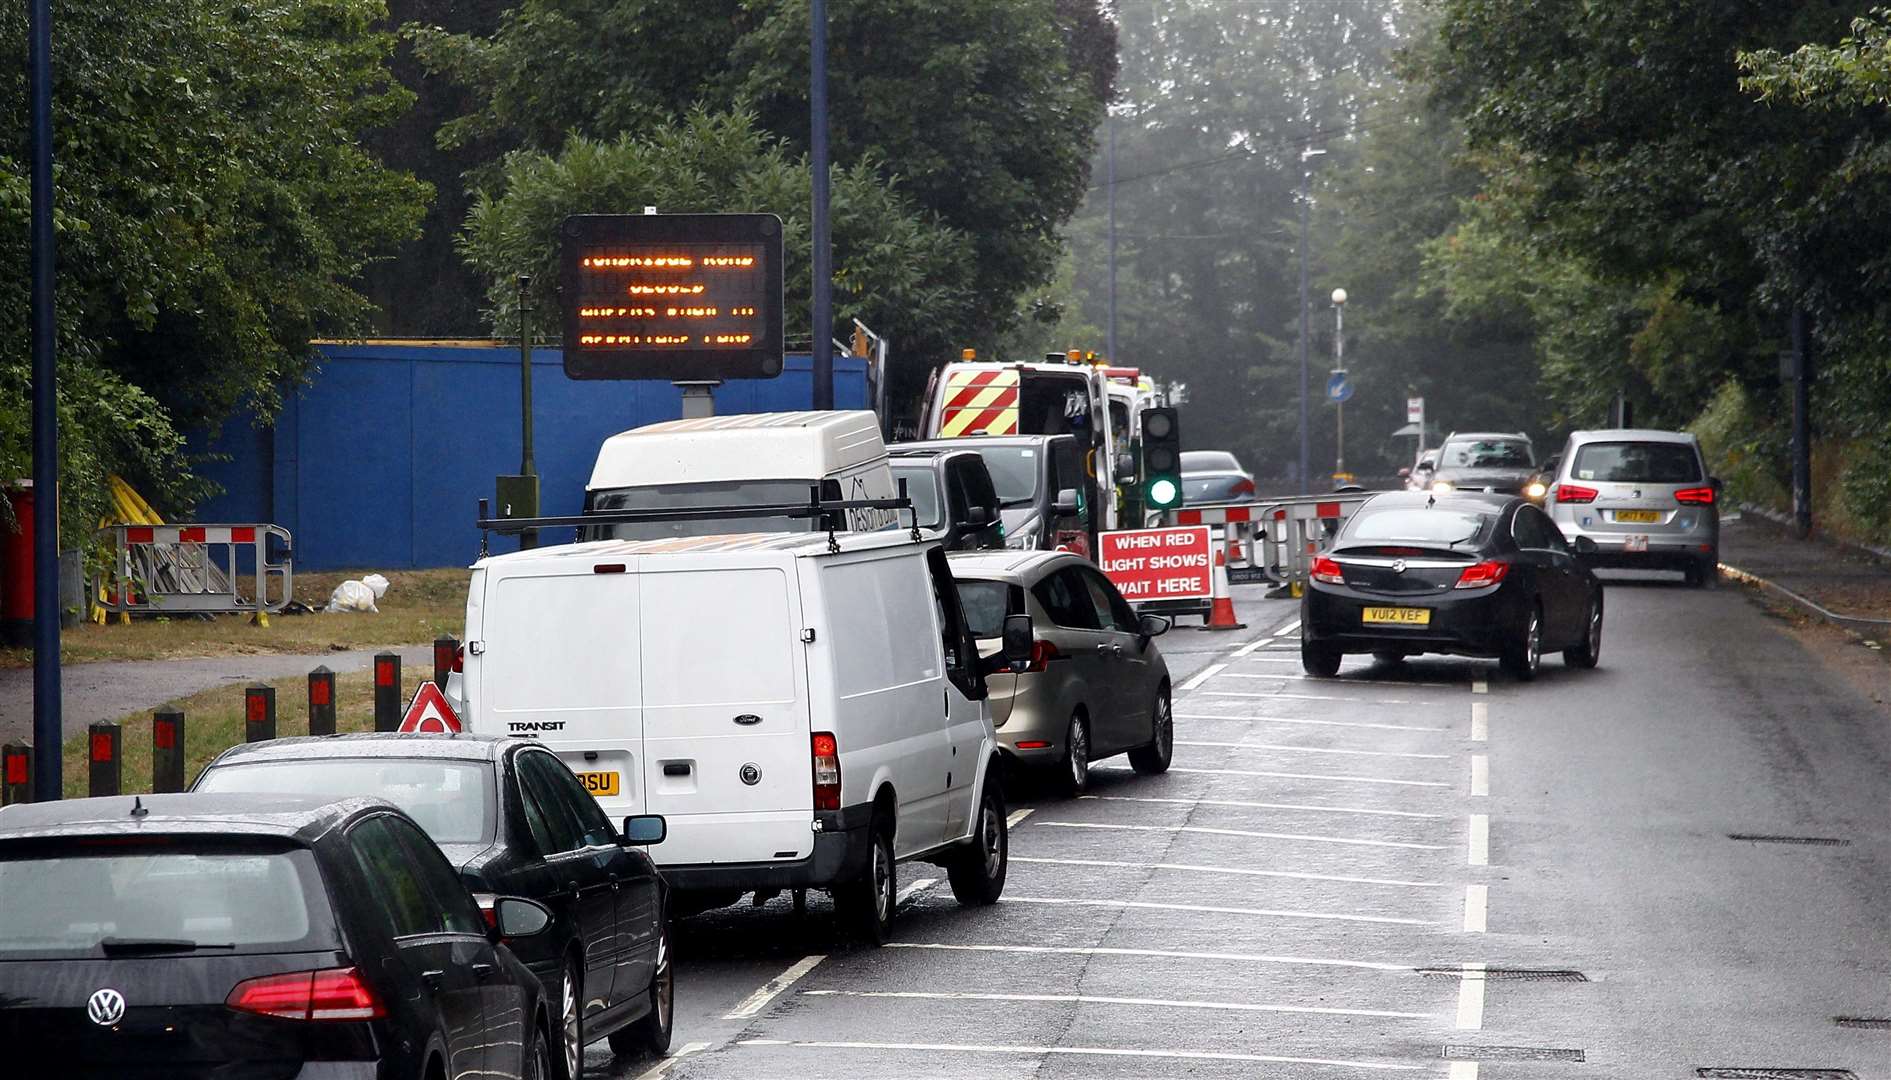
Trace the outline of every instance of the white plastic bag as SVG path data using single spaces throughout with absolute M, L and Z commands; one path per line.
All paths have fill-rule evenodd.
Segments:
M 352 612 L 379 613 L 376 604 L 377 592 L 369 585 L 361 580 L 350 579 L 340 584 L 334 589 L 324 611 L 330 613 Z M 382 579 L 384 589 L 386 579 Z
M 362 583 L 372 590 L 374 598 L 378 599 L 384 596 L 389 586 L 389 580 L 379 574 L 370 574 L 361 579 Z

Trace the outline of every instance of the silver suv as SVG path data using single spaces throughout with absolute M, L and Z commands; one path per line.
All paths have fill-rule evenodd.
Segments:
M 1691 433 L 1636 429 L 1577 431 L 1570 435 L 1545 503 L 1569 541 L 1588 536 L 1599 550 L 1583 558 L 1590 566 L 1680 570 L 1691 585 L 1702 585 L 1714 576 L 1718 561 L 1718 498 L 1721 482 L 1707 473 L 1697 440 Z

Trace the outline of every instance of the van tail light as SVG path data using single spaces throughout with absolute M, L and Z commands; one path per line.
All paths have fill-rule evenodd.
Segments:
M 1691 505 L 1713 505 L 1715 501 L 1715 490 L 1710 486 L 1678 490 L 1673 495 L 1679 503 Z
M 1047 670 L 1049 662 L 1058 658 L 1060 654 L 1055 645 L 1047 640 L 1035 640 L 1033 644 L 1026 673 L 1041 673 Z
M 1328 557 L 1321 556 L 1313 558 L 1308 575 L 1315 581 L 1330 584 L 1345 584 L 1343 569 L 1337 561 Z
M 1565 503 L 1572 503 L 1583 504 L 1592 503 L 1599 495 L 1598 489 L 1577 485 L 1564 483 L 1559 485 L 1555 489 L 1555 501 L 1560 504 Z
M 1463 568 L 1454 588 L 1460 589 L 1475 589 L 1492 587 L 1500 583 L 1506 577 L 1509 567 L 1508 563 L 1497 561 L 1485 561 Z
M 496 901 L 498 896 L 492 893 L 477 892 L 472 894 L 478 906 L 486 925 L 490 929 L 497 929 Z
M 291 1020 L 312 1021 L 360 1021 L 386 1017 L 386 1010 L 355 967 L 273 975 L 246 980 L 237 984 L 226 999 L 226 1006 L 239 1011 Z
M 814 810 L 819 811 L 840 811 L 841 787 L 841 776 L 837 742 L 834 734 L 826 732 L 814 732 L 811 740 L 814 786 Z
M 1253 480 L 1244 478 L 1235 483 L 1230 493 L 1235 496 L 1251 496 L 1256 494 L 1256 486 Z

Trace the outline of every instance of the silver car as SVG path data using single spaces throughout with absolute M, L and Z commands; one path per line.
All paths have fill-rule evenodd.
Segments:
M 1718 499 L 1721 483 L 1707 472 L 1697 439 L 1691 433 L 1636 429 L 1574 431 L 1560 456 L 1560 464 L 1547 496 L 1547 508 L 1570 542 L 1589 537 L 1599 550 L 1583 558 L 1591 566 L 1682 571 L 1690 585 L 1700 585 L 1714 578 L 1718 562 Z
M 1049 774 L 1061 793 L 1074 796 L 1086 789 L 1091 761 L 1127 752 L 1136 772 L 1156 775 L 1168 769 L 1173 747 L 1169 672 L 1153 639 L 1169 630 L 1172 621 L 1164 616 L 1137 615 L 1095 565 L 1073 554 L 1058 552 L 968 552 L 949 555 L 963 610 L 983 656 L 999 652 L 1006 615 L 1030 614 L 1036 634 L 1029 668 L 1022 673 L 1000 672 L 987 676 L 992 719 L 1002 751 L 1010 764 Z

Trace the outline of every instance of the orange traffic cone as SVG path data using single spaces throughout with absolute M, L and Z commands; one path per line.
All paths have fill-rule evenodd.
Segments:
M 1238 622 L 1230 594 L 1230 587 L 1227 575 L 1225 550 L 1218 547 L 1212 576 L 1213 594 L 1210 613 L 1204 629 L 1215 630 L 1232 630 L 1245 629 L 1245 624 Z

